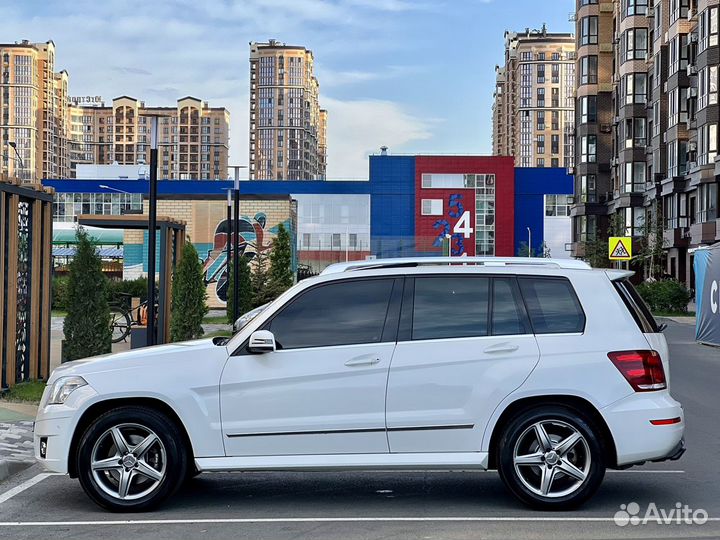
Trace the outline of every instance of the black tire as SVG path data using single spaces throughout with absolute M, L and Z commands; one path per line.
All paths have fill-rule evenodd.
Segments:
M 188 469 L 188 452 L 183 443 L 185 439 L 175 422 L 157 410 L 140 406 L 122 406 L 104 413 L 91 423 L 81 437 L 76 456 L 76 468 L 81 485 L 88 496 L 101 507 L 118 512 L 141 512 L 153 509 L 174 493 L 184 482 Z M 147 452 L 156 471 L 159 466 L 162 470 L 162 479 L 153 480 L 141 474 L 141 470 L 119 466 L 111 470 L 93 472 L 91 465 L 94 452 L 99 452 L 104 448 L 108 449 L 108 461 L 118 458 L 118 465 L 122 464 L 121 455 L 114 443 L 115 438 L 109 430 L 119 427 L 131 453 L 143 439 L 141 434 L 148 432 L 156 436 L 158 440 Z M 138 498 L 124 500 L 107 492 L 116 482 L 119 493 L 119 477 L 125 469 L 130 478 L 128 495 Z M 145 459 L 142 454 L 144 466 L 149 463 Z
M 603 480 L 606 468 L 605 457 L 598 429 L 591 419 L 578 410 L 558 405 L 547 405 L 523 411 L 506 425 L 499 440 L 497 450 L 499 474 L 509 491 L 521 501 L 532 508 L 544 510 L 566 510 L 578 507 L 594 494 Z M 571 434 L 574 429 L 582 438 L 562 457 L 555 450 L 559 442 Z M 538 455 L 542 465 L 515 465 L 515 452 L 526 457 Z M 536 426 L 539 422 L 551 441 L 550 450 L 541 449 Z M 568 462 L 585 475 L 584 480 L 580 474 L 575 478 L 563 472 L 561 468 L 569 468 Z M 548 495 L 543 495 L 543 468 L 550 479 Z M 584 461 L 588 455 L 590 462 Z M 532 443 L 533 436 L 537 440 Z
M 122 308 L 116 307 L 111 307 L 110 309 L 111 313 L 110 324 L 112 334 L 111 343 L 118 343 L 126 340 L 130 333 L 130 328 L 131 322 L 129 313 Z

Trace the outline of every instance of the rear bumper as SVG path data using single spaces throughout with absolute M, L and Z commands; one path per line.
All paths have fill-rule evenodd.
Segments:
M 670 459 L 679 459 L 686 449 L 683 440 L 684 426 L 684 414 L 681 405 L 671 397 L 668 391 L 636 393 L 600 410 L 612 434 L 617 453 L 617 467 L 624 467 L 648 461 L 664 461 Z M 680 418 L 679 422 L 663 425 L 653 425 L 650 421 L 657 420 L 675 419 Z

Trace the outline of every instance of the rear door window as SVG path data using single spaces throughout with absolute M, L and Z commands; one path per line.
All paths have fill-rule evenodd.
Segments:
M 656 333 L 660 331 L 657 323 L 642 298 L 631 283 L 627 279 L 614 281 L 613 284 L 636 323 L 642 332 L 647 333 Z
M 526 334 L 531 332 L 530 331 L 522 304 L 522 300 L 515 280 L 511 278 L 494 278 L 493 283 L 492 331 L 495 336 Z
M 444 277 L 424 277 L 415 279 L 415 288 L 412 325 L 412 339 L 416 340 L 488 336 L 490 278 L 484 277 Z
M 543 277 L 520 277 L 519 282 L 523 298 L 528 311 L 534 333 L 539 334 L 570 333 L 580 333 L 584 331 L 585 323 L 585 315 L 570 282 L 565 278 Z

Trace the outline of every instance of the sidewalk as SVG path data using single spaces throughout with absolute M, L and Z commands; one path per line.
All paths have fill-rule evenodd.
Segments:
M 30 466 L 35 463 L 34 454 L 32 428 L 37 406 L 33 404 L 0 402 L 0 482 Z

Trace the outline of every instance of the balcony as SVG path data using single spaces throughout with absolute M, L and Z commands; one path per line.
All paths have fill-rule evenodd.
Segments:
M 716 233 L 717 229 L 716 224 L 717 220 L 713 220 L 694 224 L 690 226 L 690 241 L 692 245 L 709 244 L 714 243 L 716 239 Z

